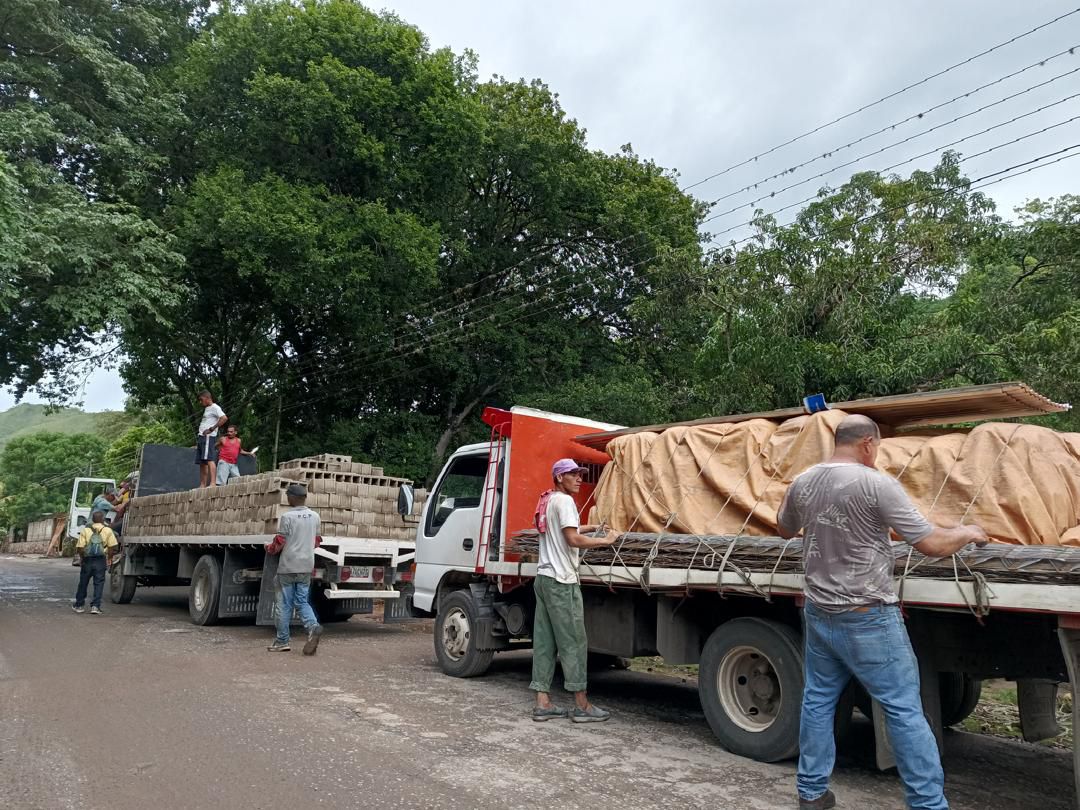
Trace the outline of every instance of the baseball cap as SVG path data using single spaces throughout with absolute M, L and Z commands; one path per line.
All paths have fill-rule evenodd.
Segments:
M 555 462 L 552 469 L 552 477 L 573 472 L 584 472 L 588 470 L 572 459 L 568 458 L 564 458 Z
M 308 493 L 304 485 L 297 483 L 292 483 L 287 487 L 286 493 L 288 496 L 297 497 L 306 497 Z

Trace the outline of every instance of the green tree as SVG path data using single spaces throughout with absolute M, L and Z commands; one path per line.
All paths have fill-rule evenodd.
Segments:
M 11 527 L 22 526 L 44 514 L 65 511 L 68 506 L 74 478 L 86 474 L 88 464 L 102 457 L 108 444 L 104 440 L 91 434 L 63 434 L 48 432 L 40 432 L 11 440 L 5 447 L 0 457 L 0 482 L 4 494 L 0 502 L 0 525 Z
M 346 0 L 315 3 L 253 2 L 216 16 L 175 73 L 174 91 L 185 98 L 186 125 L 172 135 L 170 159 L 179 183 L 164 214 L 186 258 L 183 298 L 168 319 L 191 327 L 177 331 L 149 318 L 125 332 L 127 386 L 143 404 L 177 399 L 190 414 L 199 388 L 212 387 L 230 413 L 268 444 L 281 400 L 284 447 L 352 435 L 362 448 L 387 447 L 389 430 L 426 438 L 439 425 L 424 459 L 404 459 L 405 470 L 431 469 L 475 422 L 482 404 L 521 401 L 629 361 L 646 368 L 651 381 L 664 375 L 648 360 L 646 319 L 633 312 L 633 302 L 656 293 L 667 255 L 697 256 L 700 207 L 659 167 L 626 150 L 611 156 L 588 149 L 583 129 L 565 115 L 555 94 L 540 82 L 477 81 L 473 58 L 431 49 L 417 29 Z M 342 423 L 361 417 L 369 426 L 345 431 Z
M 940 314 L 967 265 L 968 255 L 999 227 L 990 201 L 979 193 L 968 193 L 955 155 L 947 152 L 935 170 L 914 172 L 908 179 L 859 173 L 835 191 L 826 190 L 789 225 L 780 226 L 770 216 L 758 219 L 752 240 L 742 248 L 720 251 L 708 265 L 701 288 L 718 312 L 699 360 L 705 383 L 712 389 L 712 410 L 722 412 L 791 406 L 808 393 L 823 392 L 832 400 L 887 394 L 958 382 L 954 359 L 972 342 L 969 334 L 947 329 Z
M 49 381 L 57 397 L 71 396 L 73 378 L 106 360 L 113 342 L 100 340 L 128 324 L 134 310 L 159 319 L 178 291 L 171 277 L 182 260 L 168 236 L 135 207 L 159 196 L 157 173 L 162 166 L 150 143 L 153 131 L 176 112 L 171 98 L 158 92 L 152 76 L 190 34 L 189 24 L 208 3 L 195 0 L 7 0 L 0 17 L 0 315 L 0 384 L 13 384 L 19 396 L 29 387 Z
M 190 441 L 187 431 L 175 425 L 169 425 L 159 421 L 146 424 L 141 424 L 130 427 L 108 445 L 103 457 L 103 475 L 121 481 L 138 467 L 140 450 L 144 444 L 183 444 Z
M 1028 382 L 1055 401 L 1080 402 L 1080 380 L 1074 370 L 1080 367 L 1080 196 L 1066 195 L 1054 201 L 1033 200 L 1017 211 L 1020 220 L 1014 225 L 1004 223 L 971 253 L 970 265 L 941 313 L 943 337 L 961 348 L 943 372 L 978 383 L 1014 378 Z M 1072 430 L 1080 430 L 1080 416 L 1074 411 L 1044 419 L 1050 426 Z

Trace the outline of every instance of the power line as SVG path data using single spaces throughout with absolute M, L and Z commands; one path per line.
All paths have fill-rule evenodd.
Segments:
M 960 115 L 885 146 L 827 170 L 815 176 L 817 178 L 851 165 L 864 159 L 904 144 L 937 130 L 951 125 L 1048 85 L 1062 78 L 1075 74 L 1080 68 L 1077 68 L 989 103 L 977 109 Z M 846 148 L 890 129 L 906 121 L 890 125 L 867 136 L 851 142 L 838 149 L 832 150 L 789 169 L 760 180 L 712 200 L 711 205 L 758 187 L 786 175 Z M 1051 104 L 1012 119 L 1006 123 L 1010 123 L 1053 106 Z M 1076 98 L 1075 94 L 1055 104 Z M 793 186 L 788 187 L 772 193 L 777 194 Z M 979 91 L 974 89 L 971 94 Z M 957 98 L 966 98 L 967 95 Z
M 452 324 L 435 325 L 432 331 L 422 336 L 418 342 L 412 346 L 410 351 L 403 352 L 400 348 L 382 352 L 369 352 L 340 366 L 331 378 L 338 377 L 362 365 L 369 369 L 382 363 L 413 355 L 427 346 L 436 344 L 440 339 L 463 329 L 459 321 Z M 1080 115 L 1023 135 L 1012 140 L 997 144 L 987 149 L 962 158 L 962 162 L 981 156 L 1076 121 Z M 466 314 L 472 319 L 481 312 L 505 306 L 508 302 L 532 291 L 533 283 L 480 307 L 474 308 Z M 880 171 L 885 172 L 935 153 L 952 144 L 936 148 L 886 167 Z M 818 198 L 817 194 L 773 211 L 769 215 L 776 214 Z M 754 223 L 756 217 L 719 233 L 720 235 Z M 567 288 L 567 292 L 592 282 L 591 278 Z M 734 209 L 713 216 L 704 221 L 718 218 L 739 209 Z M 981 133 L 976 133 L 961 140 L 966 140 Z M 482 318 L 475 322 L 482 323 L 489 319 Z M 800 185 L 815 178 L 810 178 L 796 185 Z M 640 262 L 629 266 L 637 267 Z
M 948 100 L 937 104 L 924 111 L 887 125 L 782 172 L 763 179 L 751 185 L 711 200 L 707 205 L 711 206 L 721 201 L 790 173 L 824 158 L 909 122 L 922 118 L 926 114 L 937 110 L 1022 74 L 1036 67 L 1040 67 L 1053 60 L 1073 53 L 1074 48 L 1069 48 L 1032 63 L 1011 73 L 1004 75 Z M 736 212 L 742 208 L 771 198 L 784 191 L 794 188 L 892 148 L 1006 102 L 1027 94 L 1080 71 L 1076 68 L 1011 94 L 989 104 L 913 135 L 819 174 L 718 214 L 714 214 L 703 220 L 702 224 Z M 469 307 L 460 314 L 461 318 L 491 306 L 476 308 L 476 301 L 497 296 L 503 289 L 496 288 L 467 302 L 462 302 L 421 317 L 422 320 L 435 320 L 444 316 L 451 317 L 463 306 Z M 509 267 L 492 273 L 465 286 L 461 290 L 469 289 L 485 280 L 512 272 L 526 262 L 551 254 L 555 247 L 538 250 L 534 256 L 525 257 Z M 312 357 L 292 367 L 294 372 L 324 364 L 327 359 Z M 610 247 L 616 247 L 638 236 L 648 235 L 644 230 L 615 241 Z M 391 340 L 408 337 L 409 327 L 395 329 L 391 336 Z M 528 285 L 546 280 L 545 276 L 554 272 L 554 269 L 544 269 Z M 939 151 L 974 136 L 968 137 L 938 148 Z M 348 362 L 354 368 L 364 361 L 360 359 Z M 899 163 L 882 171 L 886 171 L 904 163 Z M 367 356 L 379 356 L 380 350 Z M 1026 116 L 1018 116 L 1014 121 Z M 493 305 L 499 305 L 497 300 Z
M 938 146 L 875 171 L 881 174 L 923 158 L 940 153 L 945 150 L 971 139 L 982 135 L 1049 108 L 1080 97 L 1079 93 L 1049 105 L 955 140 L 944 145 Z M 722 217 L 737 212 L 747 205 L 751 206 L 782 193 L 821 178 L 834 171 L 864 159 L 868 155 L 822 173 L 809 177 L 797 183 L 791 184 L 768 195 L 715 215 L 711 219 Z M 1073 117 L 1026 134 L 1013 141 L 1006 142 L 986 150 L 962 157 L 961 162 L 973 159 L 996 149 L 1046 132 L 1077 120 L 1080 116 Z
M 1074 54 L 1076 46 L 1072 46 L 947 100 L 827 151 L 795 166 L 755 182 L 737 191 L 723 195 L 709 202 L 709 206 L 783 176 L 902 125 L 922 118 L 926 115 L 1015 77 L 1055 59 Z M 782 145 L 786 145 L 892 98 L 989 53 L 1079 12 L 1078 8 L 941 71 L 836 119 Z M 495 270 L 458 288 L 439 295 L 425 303 L 422 307 L 451 296 L 458 296 L 488 280 L 507 274 L 529 262 L 550 254 L 563 245 L 541 248 L 533 255 L 524 257 L 508 267 Z M 950 123 L 954 123 L 978 112 L 1025 94 L 1076 72 L 1075 70 L 1054 77 L 1047 81 L 1025 89 L 978 110 L 956 118 Z M 460 302 L 430 314 L 425 318 L 437 318 L 476 300 L 472 298 L 471 302 Z M 649 235 L 647 231 L 640 231 L 615 241 L 610 247 L 615 247 L 636 237 Z M 683 188 L 684 192 L 705 182 L 728 172 L 736 165 Z M 295 367 L 323 362 L 316 356 Z M 738 165 L 743 165 L 779 148 L 774 148 Z M 923 135 L 947 124 L 942 124 L 924 131 Z M 481 298 L 497 294 L 497 289 L 484 294 Z M 398 330 L 403 336 L 406 330 Z
M 925 84 L 937 78 L 1011 44 L 1080 12 L 1080 8 L 1076 8 L 989 48 L 880 98 L 872 102 L 815 127 L 801 134 L 728 167 L 688 186 L 684 187 L 685 191 L 710 181 L 786 147 L 867 110 L 877 106 L 910 90 Z
M 1025 135 L 1013 140 L 1001 143 L 975 154 L 961 158 L 958 162 L 963 162 L 1013 144 L 1021 140 L 1040 134 L 1051 127 L 1048 127 Z M 761 215 L 762 216 L 771 216 L 811 202 L 817 199 L 820 195 L 816 194 Z M 740 228 L 752 225 L 760 217 L 756 217 L 713 234 L 709 241 L 710 243 L 717 244 L 715 237 L 731 232 Z M 920 155 L 889 167 L 891 169 L 911 162 L 925 155 Z M 725 244 L 728 246 L 740 243 L 747 240 L 739 240 Z M 702 221 L 707 222 L 722 215 L 717 215 Z M 1071 120 L 1053 126 L 1059 126 L 1076 119 Z
M 926 202 L 936 198 L 955 193 L 966 195 L 980 189 L 1080 155 L 1066 153 L 1080 148 L 1080 142 L 1066 148 L 1045 154 L 959 184 L 932 192 L 916 200 L 910 200 L 903 204 L 866 215 L 846 225 L 853 225 L 892 213 L 904 210 L 911 205 Z M 289 406 L 286 411 L 325 400 L 345 392 L 358 389 L 362 386 L 337 387 L 332 393 L 306 399 Z M 384 381 L 392 380 L 405 375 L 415 373 L 417 369 L 413 367 L 396 374 L 379 378 Z M 657 260 L 660 256 L 652 256 L 636 263 L 630 267 Z M 507 311 L 511 312 L 526 308 L 534 302 L 529 301 Z M 505 326 L 529 316 L 528 312 L 502 325 Z M 420 346 L 407 354 L 414 354 L 424 350 L 425 346 Z M 556 300 L 569 292 L 569 288 L 556 295 Z M 497 313 L 480 321 L 495 320 Z M 552 306 L 533 314 L 540 314 L 556 307 Z M 467 332 L 461 331 L 458 338 L 467 337 Z M 739 242 L 748 241 L 755 237 L 747 237 Z M 1043 163 L 1053 156 L 1058 159 Z M 573 286 L 581 286 L 588 281 Z M 433 363 L 425 367 L 433 367 Z

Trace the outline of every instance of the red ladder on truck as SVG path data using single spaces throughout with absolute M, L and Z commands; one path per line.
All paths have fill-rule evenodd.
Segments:
M 480 530 L 480 540 L 478 544 L 475 573 L 484 573 L 493 534 L 499 531 L 499 527 L 493 524 L 499 498 L 499 480 L 506 447 L 505 437 L 510 433 L 511 417 L 510 412 L 502 412 L 490 407 L 486 413 L 492 424 L 488 450 L 488 464 L 482 503 L 482 512 Z M 505 417 L 491 419 L 496 415 Z

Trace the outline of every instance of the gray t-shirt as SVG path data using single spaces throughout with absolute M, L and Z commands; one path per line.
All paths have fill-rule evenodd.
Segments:
M 278 533 L 285 537 L 285 543 L 280 555 L 278 572 L 283 574 L 290 573 L 299 573 L 310 574 L 314 566 L 315 537 L 320 534 L 320 516 L 306 506 L 297 506 L 284 513 L 279 519 Z
M 893 529 L 909 544 L 917 543 L 932 533 L 933 527 L 918 511 L 897 480 L 881 472 L 857 463 L 823 463 L 806 470 L 792 482 L 778 515 L 778 522 L 788 531 L 804 530 L 805 595 L 817 606 L 829 611 L 842 611 L 861 606 L 896 603 L 898 599 L 892 585 L 894 561 L 889 529 Z

